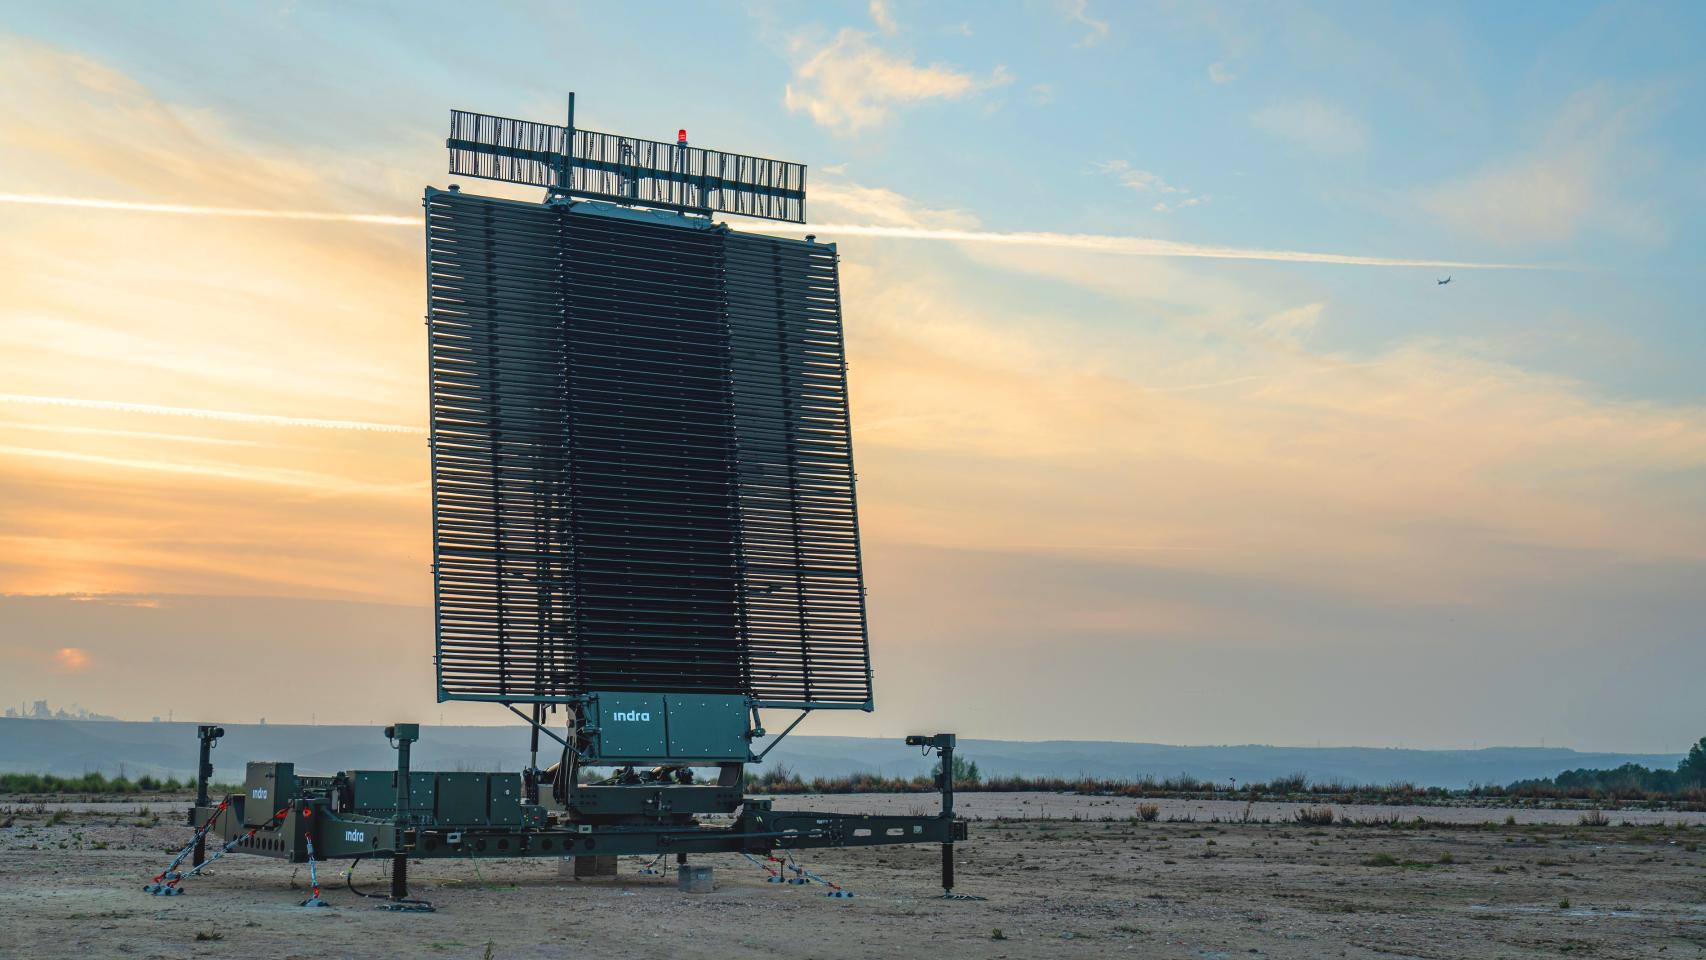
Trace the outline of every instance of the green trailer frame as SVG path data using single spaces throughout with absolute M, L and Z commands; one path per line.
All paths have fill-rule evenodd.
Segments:
M 953 896 L 953 843 L 967 839 L 967 824 L 953 812 L 953 734 L 908 737 L 906 743 L 941 754 L 943 775 L 937 778 L 941 809 L 936 815 L 886 816 L 776 810 L 771 799 L 745 797 L 740 787 L 662 782 L 576 785 L 564 810 L 557 813 L 528 800 L 519 774 L 415 771 L 410 766 L 410 746 L 420 736 L 416 724 L 397 724 L 384 730 L 398 751 L 395 771 L 345 771 L 333 776 L 302 776 L 287 762 L 250 762 L 243 792 L 214 797 L 207 792 L 213 769 L 207 754 L 225 731 L 215 726 L 199 727 L 202 761 L 198 769 L 197 799 L 187 819 L 201 837 L 223 838 L 230 852 L 269 857 L 293 863 L 338 859 L 384 858 L 392 860 L 391 901 L 407 900 L 407 860 L 734 853 L 756 855 L 804 849 L 930 843 L 941 844 L 943 896 Z M 699 820 L 707 812 L 730 817 L 713 824 Z M 193 865 L 205 862 L 202 843 L 198 842 Z

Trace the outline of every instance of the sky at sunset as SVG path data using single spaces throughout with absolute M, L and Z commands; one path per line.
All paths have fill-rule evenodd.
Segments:
M 501 722 L 498 707 L 433 703 L 421 190 L 449 183 L 443 146 L 451 107 L 559 123 L 572 89 L 580 127 L 665 139 L 684 126 L 696 144 L 808 163 L 810 231 L 840 246 L 878 711 L 814 719 L 803 732 L 883 736 L 945 728 L 980 737 L 1451 747 L 1527 744 L 1674 752 L 1706 732 L 1697 685 L 1706 665 L 1706 155 L 1706 5 L 1328 5 L 1105 2 L 895 3 L 525 4 L 231 3 L 0 4 L 0 706 L 42 698 L 131 719 Z M 536 199 L 537 192 L 466 180 L 468 191 Z

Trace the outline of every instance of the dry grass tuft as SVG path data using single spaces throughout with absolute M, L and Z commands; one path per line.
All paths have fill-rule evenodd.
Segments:
M 1330 806 L 1310 806 L 1300 808 L 1294 813 L 1295 821 L 1301 824 L 1315 826 L 1330 826 L 1335 820 L 1335 811 Z

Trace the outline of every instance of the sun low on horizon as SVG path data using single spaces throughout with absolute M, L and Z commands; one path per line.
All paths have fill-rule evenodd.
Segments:
M 594 4 L 388 7 L 322 3 L 14 6 L 0 21 L 0 705 L 46 700 L 119 716 L 334 722 L 503 718 L 432 702 L 432 538 L 421 194 L 429 186 L 536 200 L 537 191 L 452 177 L 443 166 L 447 116 L 454 107 L 559 124 L 572 90 L 582 126 L 806 163 L 808 223 L 737 227 L 837 244 L 878 712 L 818 721 L 810 732 L 884 737 L 925 724 L 990 738 L 1456 747 L 1539 743 L 1611 750 L 1675 752 L 1698 737 L 1692 682 L 1706 660 L 1706 343 L 1696 291 L 1706 264 L 1706 76 L 1692 43 L 1706 14 L 1692 6 L 1405 7 L 1063 2 L 912 4 L 876 1 L 805 6 L 763 3 L 670 7 L 671 40 L 622 27 L 634 15 Z

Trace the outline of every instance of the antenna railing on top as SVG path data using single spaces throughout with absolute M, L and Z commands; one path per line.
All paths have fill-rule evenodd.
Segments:
M 574 128 L 572 94 L 567 127 L 462 111 L 452 111 L 449 150 L 449 173 L 547 188 L 551 193 L 693 213 L 721 213 L 805 223 L 805 165 L 689 146 L 682 139 L 674 143 Z

